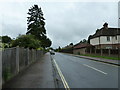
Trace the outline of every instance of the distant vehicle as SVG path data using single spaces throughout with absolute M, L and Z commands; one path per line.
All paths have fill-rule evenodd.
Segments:
M 52 50 L 50 50 L 50 54 L 53 55 L 55 55 L 55 52 Z

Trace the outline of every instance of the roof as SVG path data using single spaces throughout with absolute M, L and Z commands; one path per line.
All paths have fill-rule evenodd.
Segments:
M 68 45 L 63 48 L 66 49 L 64 48 L 68 49 L 66 48 L 72 48 L 74 46 L 72 45 Z
M 90 35 L 89 37 L 90 39 L 101 36 L 113 36 L 120 35 L 120 28 L 111 28 L 105 29 L 107 28 L 100 28 L 102 29 L 97 29 L 95 34 L 94 35 Z
M 75 45 L 74 44 L 74 49 L 78 49 L 87 47 L 91 46 L 91 44 L 85 43 L 79 43 Z

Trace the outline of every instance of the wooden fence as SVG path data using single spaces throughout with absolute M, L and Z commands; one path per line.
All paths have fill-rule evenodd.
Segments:
M 103 56 L 116 57 L 120 57 L 120 50 L 118 49 L 100 49 L 90 48 L 86 48 L 86 54 L 91 54 Z
M 2 51 L 2 79 L 3 83 L 2 81 L 3 84 L 7 81 L 11 79 L 11 78 L 15 76 L 24 69 L 34 62 L 41 59 L 42 55 L 44 55 L 44 51 L 31 49 L 31 50 L 27 48 L 28 49 L 16 47 L 14 48 L 9 48 Z

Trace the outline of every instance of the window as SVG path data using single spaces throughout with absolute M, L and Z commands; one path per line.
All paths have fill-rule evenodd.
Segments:
M 110 41 L 110 37 L 108 35 L 107 37 L 107 41 Z
M 115 36 L 115 37 L 117 41 L 117 36 Z

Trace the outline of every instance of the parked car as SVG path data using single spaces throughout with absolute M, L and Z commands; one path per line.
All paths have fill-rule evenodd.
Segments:
M 51 55 L 55 55 L 55 53 L 52 49 L 50 52 Z

